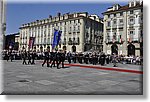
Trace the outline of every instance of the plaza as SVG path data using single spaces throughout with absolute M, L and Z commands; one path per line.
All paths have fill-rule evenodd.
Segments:
M 74 95 L 78 94 L 85 95 L 91 94 L 98 95 L 142 95 L 143 93 L 143 74 L 142 67 L 138 65 L 124 64 L 119 64 L 118 62 L 118 67 L 112 67 L 112 62 L 108 65 L 102 66 L 98 65 L 75 64 L 71 64 L 69 65 L 66 61 L 65 64 L 65 68 L 58 69 L 55 67 L 52 68 L 44 66 L 44 67 L 41 66 L 42 62 L 41 60 L 36 60 L 36 64 L 34 65 L 22 65 L 22 61 L 20 60 L 15 60 L 12 62 L 8 62 L 4 60 L 3 61 L 3 69 L 4 85 L 3 83 L 4 90 L 2 94 L 8 94 L 6 95 L 15 94 L 29 94 L 27 95 L 34 94 L 47 94 L 52 95 L 50 94 L 69 95 L 67 94 Z

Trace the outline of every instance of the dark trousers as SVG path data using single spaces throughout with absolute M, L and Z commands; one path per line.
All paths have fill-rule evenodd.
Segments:
M 93 61 L 93 65 L 96 65 L 97 61 L 96 63 L 96 58 L 93 58 L 92 63 Z
M 34 60 L 36 59 L 34 57 L 32 60 L 32 64 L 35 64 Z
M 31 61 L 31 59 L 28 59 L 28 64 L 32 64 Z
M 71 62 L 71 58 L 69 56 L 68 59 L 69 65 Z
M 53 64 L 55 68 L 55 61 L 58 67 L 58 60 L 54 59 L 53 60 L 51 66 L 51 68 Z
M 42 65 L 43 67 L 46 62 L 47 62 L 47 67 L 49 67 L 49 60 L 47 59 L 45 59 Z
M 23 60 L 23 63 L 21 64 L 27 64 L 26 61 L 25 57 Z

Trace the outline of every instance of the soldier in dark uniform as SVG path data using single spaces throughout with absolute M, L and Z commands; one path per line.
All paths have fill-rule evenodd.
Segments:
M 47 61 L 47 67 L 49 67 L 49 50 L 47 49 L 48 50 L 44 52 L 44 61 L 42 65 L 42 68 Z
M 69 64 L 71 63 L 71 59 L 72 55 L 70 51 L 67 53 L 67 57 Z
M 96 65 L 97 61 L 96 63 L 96 59 L 97 57 L 95 51 L 92 55 L 92 64 L 95 65 Z
M 28 58 L 28 64 L 32 64 L 31 61 L 32 56 L 30 51 L 29 50 L 27 54 Z
M 7 50 L 5 55 L 7 62 L 9 59 L 9 52 Z
M 59 65 L 62 63 L 62 68 L 64 68 L 65 55 L 64 51 L 63 50 L 59 50 L 61 51 L 57 53 L 58 59 L 59 59 L 57 67 L 57 69 L 60 69 Z
M 11 62 L 12 62 L 14 54 L 12 51 L 12 50 L 8 53 L 10 54 L 10 58 Z
M 89 56 L 89 54 L 87 52 L 84 57 L 85 57 L 85 63 L 88 64 Z
M 75 53 L 72 53 L 72 60 L 75 64 Z
M 100 56 L 101 62 L 102 67 L 105 63 L 105 54 L 103 52 L 102 55 Z
M 83 55 L 82 53 L 79 53 L 79 63 L 83 64 L 82 63 Z
M 53 52 L 52 55 L 52 63 L 50 67 L 52 68 L 53 65 L 55 68 L 55 61 L 57 65 L 58 64 L 57 53 L 58 52 Z
M 106 63 L 109 64 L 110 58 L 109 60 L 109 55 L 107 55 L 106 58 Z
M 26 64 L 27 66 L 26 59 L 27 55 L 26 50 L 25 51 L 24 50 L 22 54 L 23 62 L 22 64 Z
M 32 53 L 32 64 L 36 64 L 35 63 L 36 52 L 34 50 Z
M 114 52 L 113 55 L 112 60 L 113 64 L 113 67 L 117 67 L 117 56 Z

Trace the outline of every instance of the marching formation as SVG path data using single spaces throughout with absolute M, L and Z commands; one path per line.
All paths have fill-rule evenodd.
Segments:
M 143 58 L 140 56 L 132 56 L 116 55 L 115 53 L 111 55 L 107 54 L 107 56 L 105 53 L 101 52 L 70 52 L 72 51 L 67 52 L 62 50 L 58 50 L 50 51 L 49 47 L 46 51 L 39 53 L 35 51 L 26 51 L 26 50 L 19 52 L 11 51 L 13 50 L 7 51 L 2 51 L 3 59 L 9 61 L 9 59 L 12 63 L 12 60 L 21 60 L 22 58 L 22 63 L 23 65 L 32 64 L 30 65 L 35 64 L 35 60 L 43 60 L 42 67 L 46 64 L 48 65 L 46 66 L 51 68 L 53 67 L 57 67 L 57 69 L 64 68 L 64 62 L 65 64 L 68 60 L 69 65 L 70 63 L 74 63 L 87 64 L 99 65 L 103 66 L 110 63 L 113 63 L 113 67 L 117 67 L 117 63 L 128 64 L 133 64 L 142 65 L 143 63 Z

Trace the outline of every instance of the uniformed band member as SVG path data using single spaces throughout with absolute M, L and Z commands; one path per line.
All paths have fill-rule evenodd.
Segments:
M 65 52 L 62 50 L 60 50 L 59 54 L 58 52 L 59 58 L 59 60 L 57 68 L 60 69 L 59 65 L 62 63 L 62 68 L 64 68 L 65 55 Z
M 49 67 L 49 53 L 50 55 L 49 50 L 48 48 L 47 51 L 44 52 L 44 61 L 42 65 L 42 68 L 46 62 L 47 63 L 47 67 Z
M 67 57 L 69 64 L 71 63 L 71 59 L 72 55 L 70 51 L 67 53 Z
M 50 67 L 52 68 L 53 67 L 51 66 L 56 67 L 55 64 L 55 62 L 58 66 L 58 62 L 57 55 L 58 57 L 57 52 L 58 51 L 52 53 L 53 55 L 52 54 L 53 59 L 52 57 L 52 63 Z
M 14 52 L 13 54 L 12 49 L 9 53 L 11 62 L 12 62 L 14 56 Z
M 97 61 L 97 56 L 95 51 L 92 55 L 92 64 L 95 65 L 96 65 Z
M 106 63 L 109 64 L 110 58 L 109 60 L 109 55 L 107 55 L 106 58 Z
M 7 51 L 5 55 L 7 62 L 9 59 L 9 52 Z
M 27 55 L 26 50 L 25 51 L 24 50 L 22 54 L 23 62 L 22 64 L 26 64 L 27 66 L 26 59 Z
M 100 56 L 100 64 L 103 66 L 105 63 L 105 54 L 103 52 Z
M 27 54 L 28 58 L 28 64 L 32 64 L 31 61 L 32 55 L 30 51 L 29 50 Z
M 114 58 L 112 58 L 113 66 L 113 67 L 117 67 L 117 56 L 114 52 L 112 57 Z
M 36 52 L 34 50 L 32 53 L 32 64 L 36 64 L 35 63 Z

